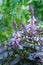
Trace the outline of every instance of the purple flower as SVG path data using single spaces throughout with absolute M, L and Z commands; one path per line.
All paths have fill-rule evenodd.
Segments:
M 13 24 L 15 31 L 12 36 L 14 37 L 10 40 L 12 41 L 12 45 L 16 44 L 17 46 L 21 45 L 19 44 L 20 40 L 19 35 L 20 37 L 20 35 L 18 31 L 17 26 L 15 22 L 13 22 Z
M 27 38 L 28 36 L 27 35 L 27 31 L 25 25 L 21 22 L 22 29 L 24 37 Z
M 40 60 L 38 61 L 42 63 L 43 63 L 43 59 L 42 59 Z
M 15 32 L 17 32 L 18 31 L 16 22 L 13 21 L 13 24 Z
M 34 8 L 31 6 L 29 6 L 30 13 L 33 17 L 34 13 Z
M 19 36 L 17 32 L 14 34 L 14 38 L 10 39 L 12 40 L 12 46 L 14 44 L 19 45 L 20 39 L 18 36 Z
M 21 39 L 20 40 L 19 35 L 17 31 L 14 35 L 14 38 L 10 39 L 12 40 L 12 45 L 17 45 L 19 49 L 23 49 L 23 46 L 19 44 Z
M 37 42 L 38 40 L 39 42 L 39 37 L 34 37 L 33 35 L 32 39 Z
M 32 28 L 33 30 L 35 26 L 36 28 L 36 25 L 34 23 L 36 20 L 34 16 L 31 16 L 33 17 L 29 17 L 31 18 L 27 21 L 30 22 L 27 26 L 27 29 Z
M 31 15 L 29 20 L 28 21 L 29 23 L 26 28 L 28 30 L 26 31 L 32 34 L 36 34 L 38 32 L 34 31 L 38 28 L 37 27 L 35 24 L 36 18 L 35 20 L 34 14 L 34 10 L 32 6 L 29 7 L 30 13 Z
M 27 26 L 27 29 L 30 28 L 34 29 L 35 25 L 36 26 L 34 22 L 36 21 L 35 17 L 34 16 L 34 10 L 32 6 L 29 7 L 30 13 L 31 15 L 29 20 L 27 21 L 30 22 Z
M 43 45 L 41 46 L 41 50 L 43 52 Z M 42 43 L 43 44 L 43 43 Z
M 18 37 L 20 37 L 21 36 L 18 30 L 17 33 Z M 15 32 L 12 34 L 13 38 L 16 34 L 16 32 Z

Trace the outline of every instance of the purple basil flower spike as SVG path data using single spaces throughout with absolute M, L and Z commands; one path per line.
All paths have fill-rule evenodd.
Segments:
M 18 35 L 19 34 L 15 33 L 14 38 L 10 39 L 12 40 L 12 44 L 17 44 L 15 45 L 19 46 L 19 41 L 20 41 L 18 37 Z
M 25 26 L 21 21 L 21 24 L 23 32 L 25 38 L 28 38 L 27 33 L 27 31 Z
M 17 45 L 20 49 L 24 49 L 23 48 L 19 43 L 20 43 L 20 37 L 19 39 L 20 35 L 19 32 L 17 28 L 17 26 L 15 22 L 13 22 L 14 27 L 15 31 L 13 34 L 13 38 L 11 39 L 12 43 L 12 45 Z
M 29 9 L 31 13 L 30 13 L 33 17 L 34 13 L 34 8 L 31 6 L 30 5 Z
M 17 26 L 16 22 L 13 21 L 13 24 L 15 32 L 14 32 L 12 36 L 15 36 L 17 32 L 18 37 L 19 36 L 20 36 Z
M 13 34 L 13 38 L 10 40 L 12 40 L 12 44 L 14 44 L 18 45 L 19 47 L 19 38 L 18 37 L 19 35 L 16 23 L 13 21 L 13 24 L 15 31 Z M 15 42 L 16 43 L 14 43 L 14 42 Z
M 32 6 L 30 6 L 29 9 L 30 9 L 30 13 L 31 15 L 29 20 L 27 21 L 30 22 L 28 26 L 27 25 L 27 29 L 30 28 L 34 29 L 34 28 L 36 25 L 34 23 L 36 20 L 34 16 L 34 10 Z
M 14 30 L 17 32 L 18 31 L 17 27 L 16 22 L 13 21 Z
M 19 37 L 18 33 L 16 32 L 14 36 L 15 37 L 11 39 L 12 41 L 12 45 L 17 45 L 19 49 L 23 49 L 22 45 L 19 44 L 21 39 Z
M 22 29 L 25 33 L 26 31 L 27 33 L 25 25 L 21 22 Z

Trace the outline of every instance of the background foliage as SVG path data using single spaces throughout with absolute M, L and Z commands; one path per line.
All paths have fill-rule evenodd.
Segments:
M 6 44 L 6 40 L 8 40 L 11 36 L 14 30 L 13 26 L 12 25 L 12 20 L 15 20 L 17 23 L 19 29 L 20 27 L 20 21 L 23 21 L 26 25 L 30 15 L 28 7 L 26 8 L 28 9 L 24 9 L 23 10 L 24 6 L 28 6 L 32 5 L 34 8 L 35 12 L 34 16 L 35 14 L 36 19 L 38 19 L 38 17 L 42 20 L 39 22 L 38 20 L 39 25 L 43 28 L 43 0 L 0 0 L 0 42 L 4 43 L 3 42 L 3 40 Z

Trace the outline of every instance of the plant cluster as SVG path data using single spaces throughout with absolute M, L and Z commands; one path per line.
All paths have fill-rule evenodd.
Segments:
M 21 26 L 20 30 L 18 30 L 17 25 L 14 21 L 13 23 L 14 29 L 15 30 L 12 36 L 12 37 L 8 43 L 9 44 L 4 45 L 3 43 L 0 47 L 0 64 L 3 65 L 39 65 L 43 64 L 43 32 L 41 28 L 40 29 L 39 25 L 35 24 L 36 18 L 35 20 L 34 14 L 34 10 L 32 6 L 29 7 L 30 13 L 30 19 L 28 20 L 29 24 L 25 26 L 22 21 L 21 24 L 20 22 Z

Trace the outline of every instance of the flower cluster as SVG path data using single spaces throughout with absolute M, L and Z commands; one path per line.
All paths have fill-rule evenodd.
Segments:
M 20 23 L 21 24 L 21 33 L 19 33 L 19 30 L 17 29 L 17 26 L 15 22 L 13 22 L 13 26 L 14 26 L 15 32 L 13 33 L 13 38 L 11 38 L 11 41 L 12 41 L 12 45 L 17 45 L 20 49 L 23 49 L 23 47 L 22 44 L 20 44 L 22 39 L 24 41 L 24 40 L 28 40 L 28 43 L 31 41 L 31 43 L 38 43 L 36 44 L 38 46 L 38 45 L 40 46 L 40 52 L 37 53 L 37 52 L 34 52 L 33 55 L 34 55 L 34 53 L 35 53 L 35 55 L 37 55 L 35 56 L 36 59 L 36 56 L 38 56 L 40 54 L 41 58 L 39 57 L 40 58 L 40 62 L 41 62 L 41 60 L 43 60 L 43 57 L 42 56 L 43 56 L 43 46 L 42 46 L 43 45 L 43 41 L 42 40 L 43 40 L 43 37 L 39 35 L 39 33 L 38 33 L 40 31 L 40 27 L 36 25 L 35 22 L 36 20 L 34 16 L 34 10 L 32 6 L 29 7 L 29 10 L 30 10 L 30 15 L 31 15 L 29 20 L 27 21 L 30 22 L 29 24 L 25 26 L 23 23 L 23 22 Z M 20 38 L 21 36 L 22 38 Z M 26 41 L 24 43 L 25 44 Z M 36 36 L 36 35 L 38 35 Z M 34 41 L 32 42 L 32 41 Z M 23 37 L 22 36 L 23 36 Z M 41 52 L 42 51 L 42 52 Z M 42 54 L 41 53 L 42 53 Z M 38 59 L 39 60 L 39 59 Z M 43 61 L 42 62 L 43 62 Z
M 36 65 L 38 64 L 39 65 L 39 63 L 43 63 L 43 32 L 41 28 L 35 24 L 36 18 L 35 20 L 34 14 L 34 10 L 32 6 L 29 7 L 30 13 L 30 19 L 28 20 L 29 24 L 25 26 L 22 21 L 20 24 L 21 26 L 20 30 L 18 30 L 16 22 L 13 21 L 14 31 L 13 35 L 12 33 L 12 38 L 10 40 L 9 44 L 6 44 L 6 48 L 4 48 L 0 47 L 1 50 L 2 48 L 2 51 L 0 51 L 1 58 L 0 56 L 0 63 L 2 63 L 2 65 L 32 65 L 33 61 L 35 64 Z M 3 58 L 4 56 L 5 58 L 6 59 Z M 2 54 L 3 55 L 1 55 L 1 54 Z M 10 59 L 9 60 L 9 58 L 10 58 Z M 6 61 L 6 62 L 5 63 L 5 61 Z

